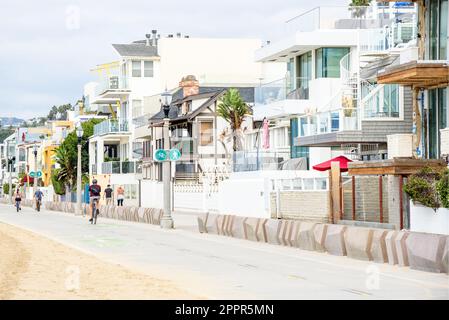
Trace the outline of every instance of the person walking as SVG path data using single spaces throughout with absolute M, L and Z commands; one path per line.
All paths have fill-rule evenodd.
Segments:
M 117 188 L 117 206 L 122 206 L 123 208 L 124 195 L 125 191 L 122 186 L 119 186 L 118 190 Z
M 21 206 L 22 196 L 22 195 L 19 189 L 17 189 L 15 195 L 15 199 L 17 211 L 18 212 L 22 210 Z
M 112 199 L 113 193 L 113 188 L 112 190 L 111 185 L 108 185 L 106 189 L 104 191 L 104 195 L 106 203 L 107 206 L 111 206 L 113 203 L 113 197 Z

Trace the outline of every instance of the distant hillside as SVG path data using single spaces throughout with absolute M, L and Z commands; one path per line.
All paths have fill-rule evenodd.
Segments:
M 0 117 L 0 125 L 3 127 L 7 127 L 11 126 L 16 127 L 21 125 L 24 121 L 25 120 L 14 117 Z

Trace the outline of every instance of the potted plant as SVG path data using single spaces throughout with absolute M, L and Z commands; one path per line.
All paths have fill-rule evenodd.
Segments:
M 443 234 L 449 234 L 449 169 L 440 170 L 429 168 L 424 168 L 417 173 L 409 177 L 407 182 L 404 186 L 404 191 L 410 198 L 410 228 L 412 231 L 421 232 Z

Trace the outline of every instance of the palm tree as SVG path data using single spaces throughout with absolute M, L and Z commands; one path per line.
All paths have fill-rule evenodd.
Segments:
M 57 178 L 66 188 L 66 195 L 68 195 L 69 191 L 75 185 L 76 177 L 76 168 L 73 166 L 69 152 L 65 145 L 66 144 L 61 144 L 55 151 L 55 158 L 56 162 L 59 166 L 59 170 L 56 172 Z
M 370 5 L 371 0 L 352 0 L 352 2 L 348 5 L 350 6 L 350 10 L 352 13 L 353 17 L 358 18 L 360 18 L 365 15 L 367 7 Z
M 233 151 L 239 151 L 243 149 L 243 136 L 241 127 L 245 117 L 250 115 L 250 108 L 244 101 L 237 89 L 229 89 L 222 97 L 219 102 L 217 109 L 217 114 L 230 124 L 231 129 L 231 133 L 233 141 Z

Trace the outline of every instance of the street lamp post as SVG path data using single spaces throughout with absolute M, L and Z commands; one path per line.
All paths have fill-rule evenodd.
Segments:
M 7 143 L 8 165 L 9 177 L 9 194 L 10 204 L 13 204 L 12 195 L 13 194 L 12 187 L 12 174 L 13 164 L 15 160 L 15 156 L 13 156 L 9 154 L 10 150 L 9 145 L 9 140 Z
M 34 172 L 33 195 L 36 193 L 38 176 L 38 160 L 37 162 L 38 148 L 36 144 L 33 147 L 33 153 L 35 158 L 34 159 Z
M 80 124 L 76 130 L 76 132 L 78 139 L 78 146 L 77 144 L 78 149 L 77 170 L 77 200 L 76 213 L 77 215 L 81 215 L 82 211 L 81 200 L 82 170 L 82 164 L 81 157 L 82 149 L 81 151 L 82 145 L 82 138 L 84 133 L 81 125 Z
M 167 160 L 163 164 L 163 179 L 164 201 L 164 208 L 163 215 L 161 219 L 161 228 L 166 229 L 174 229 L 174 222 L 171 213 L 171 162 Z M 164 147 L 165 151 L 170 149 L 169 124 L 169 114 L 172 95 L 167 91 L 161 95 L 165 98 L 163 103 L 164 119 L 163 131 Z

